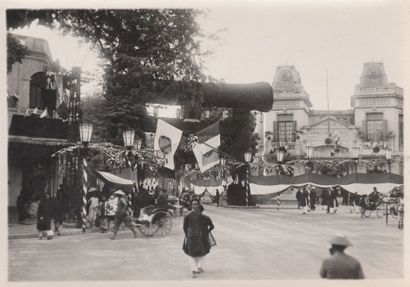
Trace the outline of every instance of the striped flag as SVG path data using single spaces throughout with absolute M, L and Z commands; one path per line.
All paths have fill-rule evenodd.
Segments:
M 207 170 L 218 164 L 219 164 L 219 160 L 218 147 L 220 146 L 220 142 L 219 121 L 213 124 L 198 132 L 197 137 L 198 135 L 198 142 L 193 149 L 194 154 L 197 160 L 199 168 L 202 173 Z
M 160 119 L 158 119 L 157 126 L 154 143 L 154 149 L 159 150 L 165 155 L 165 163 L 164 167 L 174 170 L 175 169 L 174 160 L 174 155 L 179 144 L 182 136 L 182 131 Z

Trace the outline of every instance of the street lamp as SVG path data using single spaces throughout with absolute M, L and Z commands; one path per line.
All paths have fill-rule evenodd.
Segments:
M 82 214 L 82 231 L 85 232 L 86 227 L 86 214 L 87 216 L 86 209 L 87 203 L 88 181 L 88 175 L 87 170 L 88 162 L 87 164 L 88 149 L 88 145 L 91 140 L 92 132 L 93 128 L 91 124 L 82 123 L 79 126 L 80 139 L 82 144 L 80 154 L 82 158 L 82 191 L 83 195 Z
M 123 131 L 123 136 L 124 144 L 128 150 L 131 150 L 134 145 L 135 130 L 130 129 L 128 130 Z
M 389 170 L 389 181 L 390 183 L 391 175 L 391 164 L 392 154 L 390 149 L 387 149 L 385 155 L 386 157 Z
M 83 123 L 79 125 L 80 139 L 84 147 L 87 147 L 89 142 L 91 141 L 91 138 L 93 129 L 92 124 L 89 124 Z
M 278 150 L 276 155 L 277 157 L 277 161 L 280 163 L 284 161 L 284 158 L 286 150 L 284 147 L 280 146 Z
M 247 196 L 247 205 L 249 206 L 253 205 L 252 199 L 251 196 L 249 181 L 250 165 L 252 154 L 250 151 L 248 151 L 244 153 L 244 159 L 246 163 L 246 181 L 245 185 Z

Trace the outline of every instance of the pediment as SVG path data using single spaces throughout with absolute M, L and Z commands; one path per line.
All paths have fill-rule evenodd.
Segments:
M 315 123 L 310 126 L 306 127 L 307 130 L 316 129 L 327 129 L 329 126 L 330 124 L 330 128 L 331 130 L 338 129 L 347 129 L 352 130 L 350 129 L 355 129 L 355 127 L 348 123 L 337 119 L 333 117 L 325 117 L 325 118 Z

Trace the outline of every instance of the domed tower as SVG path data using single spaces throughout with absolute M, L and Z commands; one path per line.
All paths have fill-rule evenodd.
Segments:
M 272 85 L 273 91 L 273 96 L 274 100 L 272 110 L 265 114 L 264 122 L 265 140 L 265 147 L 264 154 L 269 154 L 273 150 L 275 146 L 287 144 L 293 154 L 296 141 L 296 131 L 309 123 L 309 112 L 312 105 L 309 99 L 309 96 L 302 86 L 300 74 L 296 69 L 294 65 L 283 65 L 277 67 Z
M 361 140 L 365 143 L 388 145 L 394 152 L 398 152 L 403 147 L 403 89 L 399 87 L 394 83 L 389 83 L 385 72 L 383 63 L 377 62 L 369 62 L 364 64 L 362 75 L 360 79 L 360 83 L 356 85 L 354 94 L 351 100 L 351 104 L 353 108 L 355 125 L 361 129 Z

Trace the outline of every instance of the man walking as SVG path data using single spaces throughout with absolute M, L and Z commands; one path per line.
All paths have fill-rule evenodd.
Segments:
M 297 209 L 300 210 L 301 202 L 302 198 L 302 194 L 300 190 L 301 189 L 297 189 L 296 195 L 297 205 Z M 293 186 L 292 188 L 294 188 Z
M 136 232 L 134 229 L 133 224 L 132 226 L 130 215 L 128 209 L 128 202 L 126 196 L 126 195 L 122 190 L 118 190 L 114 192 L 118 197 L 117 208 L 115 214 L 115 218 L 114 233 L 111 239 L 116 239 L 116 235 L 121 224 L 122 223 L 124 223 L 133 233 L 135 239 L 137 236 Z
M 364 274 L 360 262 L 355 258 L 344 253 L 344 251 L 347 247 L 352 245 L 348 239 L 342 235 L 339 235 L 330 240 L 331 246 L 329 250 L 331 256 L 323 261 L 320 272 L 320 277 L 328 279 L 364 279 Z
M 313 186 L 310 192 L 310 202 L 311 210 L 314 211 L 316 207 L 315 205 L 316 203 L 316 190 L 315 186 Z

